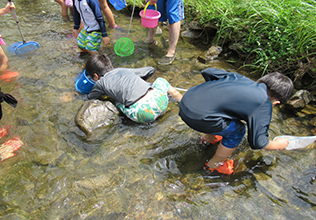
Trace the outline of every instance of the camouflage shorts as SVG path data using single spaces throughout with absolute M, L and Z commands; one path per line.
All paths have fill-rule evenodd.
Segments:
M 138 101 L 132 105 L 127 108 L 122 104 L 118 103 L 116 105 L 127 117 L 136 122 L 141 123 L 146 123 L 153 122 L 157 117 L 161 115 L 166 111 L 168 104 L 168 98 L 167 93 L 170 88 L 170 84 L 166 80 L 162 78 L 157 78 L 153 84 L 153 91 L 147 94 L 150 96 L 145 98 L 147 99 L 142 99 Z

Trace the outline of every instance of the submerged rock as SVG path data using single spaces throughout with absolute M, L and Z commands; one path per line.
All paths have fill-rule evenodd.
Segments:
M 181 37 L 183 38 L 196 39 L 200 37 L 201 35 L 202 34 L 198 31 L 190 30 L 186 30 L 182 32 L 181 33 Z
M 115 106 L 109 101 L 91 100 L 85 103 L 78 112 L 75 118 L 75 122 L 80 129 L 88 135 L 90 134 L 96 129 L 100 127 L 108 125 L 112 123 L 118 115 L 119 113 Z
M 206 53 L 205 56 L 207 59 L 212 60 L 218 57 L 218 55 L 222 52 L 222 48 L 219 46 L 211 46 Z
M 219 46 L 211 46 L 205 54 L 204 56 L 198 56 L 198 61 L 202 63 L 206 63 L 217 58 L 220 53 L 222 52 L 222 48 Z
M 287 103 L 287 105 L 289 105 L 294 108 L 303 108 L 312 101 L 314 101 L 314 99 L 310 92 L 306 90 L 300 90 L 296 92 Z
M 203 28 L 200 22 L 196 21 L 191 21 L 188 25 L 191 30 L 202 31 L 203 29 Z

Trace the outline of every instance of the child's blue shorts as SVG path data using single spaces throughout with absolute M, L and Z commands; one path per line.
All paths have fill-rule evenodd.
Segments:
M 172 24 L 184 19 L 184 11 L 183 0 L 159 0 L 157 3 L 157 10 L 161 13 L 161 17 L 159 18 L 159 22 L 163 22 L 167 21 L 167 18 L 169 20 L 169 24 Z M 155 5 L 149 5 L 148 8 L 149 9 L 155 10 Z
M 224 130 L 220 132 L 212 133 L 214 135 L 219 135 L 223 137 L 222 141 L 222 145 L 228 148 L 236 148 L 240 143 L 244 136 L 245 132 L 245 126 L 241 121 L 235 120 L 231 120 L 231 121 L 228 127 Z

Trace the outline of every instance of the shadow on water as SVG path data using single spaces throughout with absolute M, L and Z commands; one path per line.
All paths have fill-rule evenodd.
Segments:
M 2 104 L 4 115 L 0 125 L 13 125 L 9 135 L 0 140 L 2 144 L 9 137 L 19 136 L 24 144 L 15 156 L 0 164 L 0 216 L 4 219 L 262 219 L 314 219 L 316 199 L 315 189 L 315 147 L 311 146 L 300 150 L 277 152 L 251 151 L 245 138 L 234 154 L 235 166 L 235 173 L 230 176 L 206 173 L 202 168 L 204 164 L 215 152 L 217 146 L 206 146 L 199 143 L 200 134 L 187 127 L 178 116 L 178 103 L 170 102 L 167 112 L 152 124 L 144 125 L 134 123 L 120 115 L 112 125 L 96 130 L 92 136 L 87 137 L 76 125 L 74 119 L 78 111 L 88 98 L 84 95 L 77 93 L 74 86 L 74 79 L 81 72 L 88 57 L 77 53 L 75 39 L 71 38 L 73 23 L 62 21 L 59 4 L 44 0 L 31 1 L 15 0 L 16 10 L 25 38 L 39 43 L 41 47 L 37 52 L 21 58 L 10 54 L 6 51 L 6 46 L 2 47 L 8 56 L 10 69 L 18 72 L 19 76 L 9 81 L 1 81 L 1 89 L 17 98 L 20 104 L 14 109 L 6 104 Z M 128 10 L 119 13 L 113 10 L 121 29 L 109 29 L 108 33 L 113 43 L 101 50 L 108 54 L 116 67 L 133 67 L 154 66 L 157 72 L 147 81 L 152 82 L 158 77 L 165 77 L 173 86 L 186 89 L 204 82 L 200 72 L 207 67 L 223 68 L 229 71 L 237 71 L 222 60 L 215 60 L 206 65 L 197 62 L 196 56 L 205 53 L 210 44 L 204 48 L 181 38 L 177 48 L 177 58 L 172 66 L 158 66 L 157 62 L 166 52 L 168 45 L 168 30 L 163 27 L 163 34 L 155 37 L 161 43 L 153 48 L 143 43 L 147 33 L 146 29 L 142 27 L 137 13 L 135 13 L 129 38 L 136 44 L 133 56 L 123 58 L 115 55 L 113 47 L 116 40 L 127 35 L 129 20 Z M 275 107 L 269 134 L 272 138 L 280 134 L 311 135 L 307 120 Z M 22 40 L 11 14 L 1 16 L 1 34 L 7 45 Z

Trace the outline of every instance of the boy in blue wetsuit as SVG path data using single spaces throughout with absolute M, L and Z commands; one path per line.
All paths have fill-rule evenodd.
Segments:
M 246 122 L 248 130 L 248 141 L 252 149 L 277 150 L 284 150 L 288 144 L 288 140 L 279 138 L 275 141 L 268 140 L 268 131 L 272 113 L 272 106 L 281 103 L 285 103 L 291 97 L 294 87 L 291 80 L 283 74 L 276 72 L 265 75 L 256 82 L 246 77 L 236 73 L 213 68 L 209 68 L 202 71 L 202 74 L 206 82 L 200 85 L 190 88 L 184 95 L 180 103 L 180 109 L 179 114 L 183 121 L 190 127 L 198 131 L 205 133 L 204 140 L 210 143 L 216 141 L 216 137 L 220 137 L 221 141 L 214 156 L 206 164 L 206 168 L 212 171 L 215 169 L 219 172 L 230 174 L 233 172 L 233 160 L 225 162 L 224 166 L 220 166 L 234 151 L 241 141 L 245 133 L 245 126 L 242 120 Z
M 182 99 L 182 95 L 176 90 L 163 78 L 157 78 L 152 84 L 145 81 L 148 78 L 156 71 L 153 67 L 145 67 L 136 69 L 118 68 L 113 67 L 110 59 L 104 54 L 93 54 L 86 62 L 85 70 L 89 73 L 90 77 L 96 82 L 90 93 L 88 95 L 88 99 L 96 99 L 102 96 L 108 96 L 115 100 L 115 104 L 122 112 L 125 115 L 133 121 L 140 123 L 147 123 L 152 122 L 166 111 L 168 104 L 168 94 L 178 102 Z
M 107 35 L 105 24 L 101 10 L 99 0 L 74 0 L 74 6 L 73 4 L 74 12 L 74 23 L 73 36 L 77 38 L 77 42 L 80 49 L 91 54 L 98 53 L 102 42 L 106 45 L 110 43 L 110 40 Z M 84 26 L 79 34 L 80 22 L 81 20 Z

